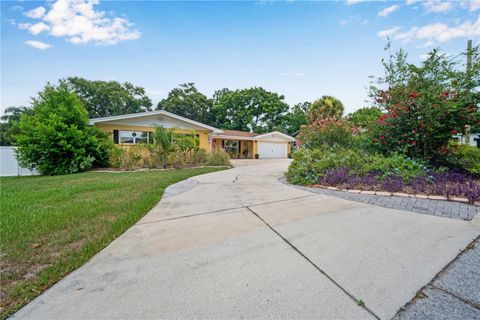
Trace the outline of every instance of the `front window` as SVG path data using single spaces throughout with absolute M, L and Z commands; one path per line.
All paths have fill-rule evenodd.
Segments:
M 123 144 L 128 144 L 145 143 L 149 143 L 149 132 L 143 131 L 119 131 L 119 142 Z

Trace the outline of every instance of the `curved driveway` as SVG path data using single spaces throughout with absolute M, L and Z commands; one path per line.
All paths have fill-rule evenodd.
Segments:
M 134 226 L 91 260 L 18 312 L 14 317 L 35 319 L 148 318 L 288 318 L 389 319 L 480 233 L 478 217 L 470 222 L 404 212 L 320 195 L 290 187 L 277 181 L 288 166 L 289 160 L 235 161 L 236 167 L 229 170 L 199 176 L 170 187 L 159 204 Z

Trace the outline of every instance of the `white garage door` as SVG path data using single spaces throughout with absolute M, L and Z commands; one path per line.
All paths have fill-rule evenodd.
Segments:
M 258 149 L 259 157 L 260 159 L 271 158 L 287 158 L 287 143 L 262 142 L 258 142 Z

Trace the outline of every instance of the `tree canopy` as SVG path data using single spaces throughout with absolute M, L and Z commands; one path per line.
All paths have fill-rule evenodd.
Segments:
M 15 145 L 16 141 L 15 137 L 20 131 L 18 124 L 23 113 L 31 113 L 32 109 L 24 106 L 16 107 L 12 106 L 5 109 L 4 114 L 1 118 L 0 129 L 0 146 L 6 146 Z
M 307 124 L 307 113 L 311 106 L 311 102 L 301 102 L 303 103 L 298 103 L 294 105 L 292 109 L 285 115 L 283 123 L 284 130 L 289 134 L 295 134 L 300 130 L 302 126 Z
M 211 125 L 214 125 L 214 116 L 212 113 L 212 100 L 208 98 L 196 88 L 194 83 L 185 83 L 179 85 L 179 87 L 172 89 L 166 98 L 160 101 L 157 106 L 157 110 L 165 110 L 187 118 Z
M 94 165 L 105 165 L 108 161 L 107 145 L 110 141 L 106 139 L 106 134 L 93 127 L 88 125 L 88 114 L 81 100 L 69 88 L 65 82 L 61 82 L 58 86 L 47 85 L 43 91 L 39 93 L 38 97 L 33 99 L 31 112 L 25 113 L 21 116 L 19 124 L 20 132 L 16 137 L 18 147 L 17 151 L 19 163 L 24 167 L 35 168 L 44 174 L 53 175 L 81 172 L 89 169 Z
M 288 110 L 288 104 L 284 102 L 284 96 L 276 93 L 270 92 L 260 87 L 254 87 L 246 89 L 232 91 L 225 89 L 216 92 L 214 100 L 213 110 L 216 118 L 216 122 L 217 126 L 227 129 L 260 132 L 270 131 L 282 125 L 283 119 Z
M 347 116 L 347 119 L 354 125 L 358 127 L 367 128 L 375 121 L 379 119 L 381 117 L 382 113 L 381 109 L 375 106 L 371 107 L 367 107 L 361 108 L 351 113 Z
M 313 102 L 309 110 L 307 117 L 308 123 L 312 123 L 318 120 L 326 118 L 338 118 L 342 117 L 344 111 L 344 107 L 341 101 L 331 96 L 322 96 L 321 98 Z
M 116 81 L 93 81 L 78 77 L 68 77 L 66 83 L 71 90 L 76 93 L 84 105 L 88 112 L 88 117 L 93 118 L 111 116 L 125 114 L 150 111 L 152 106 L 151 99 L 147 96 L 143 87 L 135 86 L 128 82 L 121 83 Z

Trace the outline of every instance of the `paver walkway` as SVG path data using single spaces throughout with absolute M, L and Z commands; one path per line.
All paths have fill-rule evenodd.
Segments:
M 469 319 L 476 320 L 480 319 L 480 240 L 477 239 L 453 262 L 447 267 L 425 287 L 421 291 L 407 306 L 398 313 L 394 320 L 413 320 L 417 319 L 446 320 L 462 320 Z
M 172 187 L 158 205 L 130 229 L 89 261 L 15 314 L 16 319 L 113 319 L 204 318 L 267 318 L 390 319 L 423 287 L 480 233 L 480 221 L 475 217 L 471 222 L 419 214 L 406 214 L 402 211 L 309 192 L 291 187 L 278 181 L 289 164 L 286 160 L 236 161 L 237 168 L 195 177 Z
M 352 193 L 344 191 L 337 191 L 320 188 L 314 188 L 298 186 L 294 186 L 294 187 L 314 193 L 360 202 L 383 207 L 401 210 L 405 212 L 413 212 L 470 221 L 474 218 L 476 214 L 480 212 L 480 207 L 475 206 L 458 202 L 415 198 L 409 198 L 390 196 L 385 196 L 361 194 Z M 285 179 L 281 177 L 281 181 L 286 183 Z

